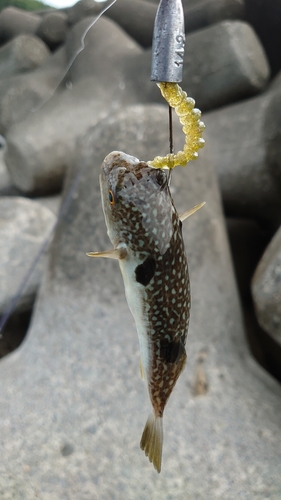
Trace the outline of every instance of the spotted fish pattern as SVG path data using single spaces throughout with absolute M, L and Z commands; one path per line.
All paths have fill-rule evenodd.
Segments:
M 96 252 L 88 255 L 96 257 L 109 257 L 118 259 L 124 282 L 127 301 L 135 320 L 140 343 L 142 371 L 146 381 L 153 411 L 146 424 L 141 441 L 141 447 L 155 467 L 160 473 L 163 437 L 162 417 L 166 403 L 186 362 L 185 346 L 190 312 L 190 294 L 188 268 L 182 233 L 182 225 L 170 193 L 167 174 L 164 170 L 152 168 L 146 163 L 124 153 L 114 151 L 107 156 L 102 164 L 100 180 L 103 208 L 109 237 L 115 249 L 105 252 Z

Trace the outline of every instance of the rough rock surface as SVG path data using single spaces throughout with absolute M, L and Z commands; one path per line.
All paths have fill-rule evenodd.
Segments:
M 133 38 L 144 48 L 151 47 L 152 43 L 152 38 L 155 16 L 158 7 L 144 0 L 134 0 L 133 2 L 130 0 L 119 0 L 104 14 L 117 23 Z
M 182 86 L 195 100 L 198 107 L 204 111 L 216 108 L 259 93 L 266 86 L 270 73 L 269 66 L 263 49 L 251 26 L 241 21 L 224 21 L 197 31 L 186 36 Z M 151 85 L 150 78 L 152 53 L 150 49 L 133 58 L 128 59 L 124 69 L 128 80 L 137 75 L 135 85 L 138 90 L 139 99 L 143 102 L 160 102 L 158 89 Z
M 56 220 L 55 216 L 49 209 L 34 201 L 19 197 L 14 197 L 4 196 L 0 198 L 0 243 L 1 247 L 0 256 L 0 314 L 6 312 L 19 288 L 24 277 L 31 265 L 40 247 L 50 232 Z M 41 262 L 34 271 L 16 306 L 16 311 L 30 310 L 41 279 L 43 264 Z
M 106 13 L 107 16 L 119 24 L 122 28 L 145 48 L 151 47 L 152 41 L 154 21 L 158 5 L 152 4 L 160 4 L 158 0 L 153 1 L 141 0 L 118 0 Z M 196 0 L 196 2 L 185 1 L 183 4 L 186 34 L 224 20 L 239 19 L 244 19 L 245 15 L 245 9 L 244 0 Z
M 204 109 L 211 109 L 260 92 L 265 86 L 268 80 L 270 71 L 264 50 L 251 26 L 245 22 L 237 21 L 224 21 L 189 35 L 186 42 L 190 40 L 192 44 L 186 43 L 183 77 L 183 83 L 194 98 L 199 102 L 199 95 L 204 97 Z M 193 49 L 195 45 L 198 56 L 195 58 Z
M 247 18 L 257 33 L 264 47 L 270 62 L 273 74 L 276 74 L 281 68 L 280 55 L 281 33 L 281 4 L 279 0 L 259 0 L 258 2 L 255 0 L 244 0 L 246 8 L 246 12 Z
M 1 11 L 0 16 L 0 43 L 4 43 L 17 36 L 21 34 L 26 34 L 35 35 L 37 29 L 41 21 L 40 17 L 33 13 L 14 7 L 7 7 Z
M 61 44 L 65 42 L 68 27 L 67 22 L 67 17 L 65 14 L 57 12 L 51 12 L 43 17 L 41 22 L 38 27 L 36 34 L 39 37 L 53 50 Z
M 60 210 L 61 200 L 61 194 L 56 194 L 58 195 L 47 196 L 36 198 L 34 200 L 46 207 L 57 216 L 58 216 Z
M 81 49 L 81 40 L 85 32 L 91 25 L 95 19 L 94 17 L 87 17 L 72 28 L 68 35 L 66 45 L 66 51 L 69 63 L 73 61 L 69 72 L 69 76 L 73 84 L 90 76 L 107 82 L 106 86 L 109 91 L 112 87 L 117 91 L 122 82 L 124 86 L 123 67 L 127 61 L 137 57 L 144 52 L 139 45 L 119 27 L 116 23 L 105 17 L 101 18 L 98 22 L 91 27 L 85 38 L 85 47 L 73 62 L 74 55 Z M 131 81 L 135 79 L 133 74 L 131 74 Z M 129 78 L 126 83 L 127 87 L 129 83 Z M 93 91 L 93 99 L 95 99 L 95 95 Z
M 107 0 L 107 2 L 98 2 L 90 0 L 80 0 L 71 7 L 64 9 L 67 14 L 68 22 L 69 26 L 76 24 L 80 21 L 85 17 L 93 16 L 97 16 L 106 5 L 110 3 L 110 0 Z
M 266 228 L 277 229 L 281 222 L 281 118 L 281 86 L 274 91 L 270 91 L 257 98 L 251 99 L 204 115 L 204 120 L 209 133 L 214 162 L 216 167 L 225 208 L 228 215 L 242 217 L 251 217 L 261 222 Z
M 226 219 L 228 239 L 230 244 L 232 257 L 237 283 L 242 304 L 248 307 L 251 302 L 251 291 L 250 284 L 255 270 L 263 252 L 263 250 L 268 241 L 269 237 L 259 224 L 251 218 L 233 218 L 227 217 Z
M 5 144 L 6 142 L 4 137 L 0 135 L 0 196 L 9 195 L 13 195 L 18 194 L 18 190 L 13 186 L 12 181 L 6 166 L 4 159 L 4 154 Z
M 211 155 L 208 146 L 202 151 L 201 160 L 173 173 L 172 189 L 177 209 L 181 212 L 204 200 L 208 205 L 182 225 L 189 262 L 192 293 L 191 322 L 187 345 L 188 357 L 187 367 L 180 379 L 165 412 L 164 430 L 165 434 L 162 473 L 158 476 L 139 448 L 139 440 L 150 407 L 145 387 L 139 376 L 139 351 L 135 326 L 125 301 L 122 279 L 117 263 L 107 260 L 98 262 L 85 256 L 86 251 L 110 248 L 101 207 L 98 178 L 100 165 L 104 157 L 112 150 L 119 149 L 145 160 L 166 152 L 167 139 L 164 124 L 167 118 L 166 106 L 127 107 L 122 113 L 105 120 L 90 131 L 77 148 L 77 156 L 65 186 L 66 192 L 80 170 L 80 176 L 69 209 L 58 226 L 50 253 L 44 280 L 26 342 L 18 350 L 0 362 L 0 420 L 2 432 L 0 448 L 5 460 L 0 462 L 0 496 L 6 500 L 31 500 L 35 498 L 68 500 L 117 499 L 157 500 L 194 498 L 201 500 L 212 499 L 279 500 L 281 488 L 281 435 L 280 431 L 281 389 L 250 357 L 244 336 L 243 327 Z M 203 372 L 206 379 L 206 395 L 196 396 Z M 180 126 L 175 124 L 176 138 L 180 133 Z
M 57 88 L 64 76 L 66 65 L 66 59 L 65 48 L 62 47 L 48 59 L 45 64 L 38 68 L 34 71 L 29 73 L 8 78 L 0 83 L 0 132 L 5 135 L 14 123 L 18 124 L 39 107 L 51 98 L 54 92 L 59 93 Z
M 139 74 L 138 69 L 139 59 L 142 55 L 142 49 L 114 23 L 105 18 L 100 20 L 87 35 L 85 48 L 74 62 L 69 74 L 73 87 L 50 100 L 43 108 L 28 117 L 26 121 L 11 127 L 7 136 L 6 163 L 15 185 L 25 193 L 52 193 L 60 188 L 65 171 L 70 162 L 74 149 L 75 140 L 82 135 L 103 116 L 124 105 L 140 101 L 145 102 L 153 100 L 162 101 L 159 90 L 149 80 L 145 73 Z M 193 45 L 188 43 L 186 53 L 186 70 L 189 77 L 189 85 L 185 80 L 184 85 L 196 100 L 198 106 L 216 106 L 257 91 L 264 85 L 268 74 L 266 60 L 250 27 L 240 22 L 225 22 L 189 36 L 193 38 Z M 70 59 L 80 45 L 80 37 L 92 18 L 88 18 L 75 27 L 67 43 L 67 51 Z M 212 56 L 207 65 L 196 62 L 197 72 L 195 70 L 192 47 L 197 47 L 199 52 L 207 48 Z M 255 63 L 247 64 L 253 55 Z M 149 67 L 147 58 L 142 64 Z M 221 57 L 216 56 L 218 51 L 222 51 Z
M 96 51 L 100 55 L 100 46 L 110 48 L 114 51 L 115 45 L 120 47 L 115 51 L 116 57 L 108 60 L 108 64 L 104 71 L 102 67 L 92 75 L 87 73 L 83 79 L 79 80 L 79 68 L 81 63 L 85 68 L 83 52 L 80 64 L 77 59 L 71 70 L 74 81 L 73 86 L 68 90 L 56 95 L 37 111 L 28 117 L 25 121 L 10 128 L 7 137 L 6 163 L 14 183 L 19 188 L 26 193 L 39 193 L 48 194 L 60 189 L 66 168 L 71 163 L 71 159 L 75 150 L 75 141 L 103 117 L 128 103 L 135 103 L 138 98 L 136 91 L 130 81 L 126 80 L 117 53 L 124 59 L 126 53 L 131 56 L 139 54 L 141 50 L 120 28 L 111 21 L 105 18 L 100 20 L 96 26 L 100 36 L 99 40 L 93 37 L 93 55 L 90 60 L 88 51 L 86 61 L 92 63 Z M 99 43 L 95 50 L 94 41 Z M 108 37 L 110 30 L 114 36 Z
M 267 248 L 255 272 L 252 282 L 252 291 L 257 317 L 261 327 L 281 344 L 281 226 L 274 236 Z
M 121 275 L 116 262 L 87 260 L 85 251 L 110 248 L 102 213 L 98 181 L 99 166 L 108 151 L 118 148 L 146 160 L 167 152 L 167 108 L 151 105 L 164 102 L 155 84 L 150 82 L 151 50 L 139 47 L 151 45 L 152 28 L 158 1 L 118 0 L 111 15 L 118 14 L 119 26 L 108 18 L 99 20 L 85 37 L 85 47 L 64 78 L 64 73 L 80 46 L 83 31 L 107 3 L 83 0 L 68 9 L 28 13 L 11 7 L 0 12 L 0 44 L 24 33 L 58 34 L 63 25 L 62 39 L 46 40 L 52 50 L 67 37 L 67 43 L 37 70 L 0 80 L 0 132 L 8 136 L 10 158 L 16 165 L 16 177 L 24 189 L 51 193 L 60 188 L 67 167 L 73 164 L 66 181 L 63 207 L 71 200 L 56 232 L 37 305 L 26 341 L 9 357 L 7 353 L 19 346 L 30 319 L 30 310 L 15 314 L 9 321 L 0 340 L 0 383 L 0 449 L 4 459 L 0 464 L 0 498 L 4 500 L 124 500 L 238 500 L 281 500 L 280 386 L 253 362 L 246 345 L 214 172 L 217 167 L 226 213 L 258 220 L 237 220 L 228 226 L 251 348 L 265 369 L 281 380 L 281 342 L 275 341 L 280 312 L 278 251 L 273 254 L 258 285 L 259 298 L 266 309 L 260 313 L 270 334 L 259 327 L 254 316 L 249 320 L 250 278 L 270 234 L 280 226 L 280 74 L 263 95 L 202 117 L 207 124 L 206 144 L 198 162 L 172 173 L 172 188 L 179 213 L 205 199 L 208 205 L 185 223 L 183 228 L 188 252 L 192 292 L 192 315 L 187 347 L 189 360 L 165 412 L 163 470 L 159 477 L 140 450 L 138 442 L 150 408 L 145 387 L 139 378 L 139 350 L 135 326 L 125 301 Z M 183 0 L 187 31 L 199 30 L 187 36 L 183 87 L 202 110 L 217 108 L 263 91 L 270 74 L 261 40 L 275 74 L 280 66 L 280 0 L 240 0 Z M 16 240 L 3 272 L 9 275 L 9 287 L 26 269 L 34 237 L 29 235 L 27 244 Z M 20 221 L 26 218 L 31 202 L 37 226 L 45 204 L 57 215 L 60 195 L 21 202 Z M 18 193 L 0 157 L 0 195 Z M 0 234 L 1 247 L 0 258 L 7 255 L 8 236 Z M 179 124 L 175 119 L 176 150 L 183 145 Z M 257 36 L 249 24 L 229 20 L 243 17 L 245 3 L 247 8 L 247 20 L 256 30 Z M 25 228 L 19 221 L 9 234 L 17 234 Z M 9 214 L 2 207 L 6 199 L 0 201 L 0 217 Z M 149 102 L 149 106 L 125 107 L 131 104 Z M 9 202 L 14 209 L 18 206 L 16 197 Z M 10 267 L 18 259 L 20 270 Z M 66 192 L 72 186 L 72 199 Z M 56 95 L 48 102 L 58 85 Z
M 183 2 L 185 22 L 185 27 L 186 33 L 197 30 L 223 20 L 238 19 L 243 19 L 245 16 L 245 9 L 244 0 L 197 0 L 195 1 L 189 1 Z
M 29 35 L 20 35 L 0 48 L 0 72 L 1 78 L 6 78 L 18 73 L 35 70 L 39 66 L 46 62 L 50 55 L 50 53 L 46 45 L 37 37 Z
M 12 183 L 5 163 L 3 158 L 4 154 L 3 150 L 0 150 L 0 195 L 3 195 L 8 194 L 9 190 L 11 187 Z

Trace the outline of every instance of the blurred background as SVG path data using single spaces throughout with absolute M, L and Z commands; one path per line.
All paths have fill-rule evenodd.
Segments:
M 122 286 L 116 267 L 102 265 L 98 270 L 83 259 L 86 252 L 108 247 L 99 196 L 98 175 L 102 159 L 114 148 L 147 160 L 168 151 L 167 107 L 150 75 L 152 34 L 158 0 L 117 0 L 95 24 L 94 19 L 111 3 L 91 0 L 42 2 L 35 0 L 0 1 L 0 313 L 2 328 L 0 339 L 0 369 L 5 381 L 2 390 L 3 421 L 8 422 L 9 406 L 14 401 L 14 427 L 17 415 L 28 415 L 32 407 L 55 410 L 66 394 L 69 402 L 88 386 L 103 387 L 104 395 L 85 395 L 82 406 L 86 415 L 96 397 L 101 408 L 108 397 L 108 415 L 116 412 L 115 433 L 108 443 L 96 443 L 100 467 L 91 462 L 92 451 L 78 448 L 79 435 L 71 441 L 71 426 L 80 426 L 81 417 L 73 414 L 68 437 L 59 440 L 60 431 L 51 427 L 38 439 L 42 448 L 49 436 L 54 446 L 47 452 L 50 471 L 31 464 L 33 459 L 46 460 L 28 444 L 19 479 L 4 484 L 1 499 L 57 498 L 231 498 L 281 499 L 280 430 L 281 332 L 281 6 L 280 0 L 183 0 L 186 32 L 183 89 L 194 98 L 206 125 L 205 145 L 197 161 L 173 173 L 172 192 L 180 212 L 206 199 L 208 205 L 186 225 L 185 236 L 190 265 L 191 285 L 194 294 L 190 338 L 190 366 L 184 387 L 190 398 L 184 403 L 178 392 L 175 401 L 195 418 L 186 445 L 191 455 L 184 450 L 178 454 L 182 469 L 178 477 L 177 462 L 173 462 L 173 447 L 169 449 L 170 481 L 177 479 L 172 489 L 164 482 L 154 488 L 151 474 L 147 488 L 134 491 L 138 476 L 132 481 L 120 467 L 121 441 L 129 449 L 126 463 L 130 465 L 137 451 L 116 428 L 123 419 L 120 399 L 114 405 L 108 379 L 100 381 L 90 358 L 100 352 L 96 360 L 106 374 L 112 362 L 109 352 L 126 361 L 116 369 L 122 385 L 115 387 L 118 398 L 125 398 L 130 385 L 129 405 L 132 419 L 134 404 L 140 405 L 137 386 L 126 378 L 139 351 L 136 343 L 130 344 L 135 328 L 126 310 Z M 198 419 L 203 436 L 214 432 L 223 448 L 212 452 L 209 440 L 191 439 Z M 97 470 L 97 475 L 78 479 L 84 458 Z M 55 458 L 54 449 L 74 460 L 69 469 Z M 181 149 L 184 138 L 175 116 L 175 146 Z M 106 468 L 111 460 L 119 462 L 110 482 L 106 478 Z M 99 331 L 120 331 L 109 346 Z M 196 462 L 205 472 L 205 481 L 196 476 Z M 104 452 L 117 439 L 112 458 Z M 54 480 L 48 475 L 53 466 L 60 471 Z M 13 428 L 8 423 L 7 437 L 12 444 Z M 199 408 L 211 417 L 201 422 Z M 27 432 L 30 436 L 38 428 L 35 421 Z M 19 445 L 11 446 L 11 464 Z M 87 428 L 100 427 L 98 417 L 93 421 Z M 220 478 L 214 471 L 221 466 L 224 472 Z M 187 425 L 183 415 L 176 425 Z M 69 471 L 73 471 L 73 484 L 68 482 Z M 225 419 L 216 427 L 215 421 L 223 415 Z M 242 432 L 236 419 L 246 423 Z M 53 394 L 42 399 L 44 390 Z M 233 451 L 224 455 L 223 446 Z M 53 372 L 56 381 L 48 383 Z M 137 372 L 137 361 L 131 372 Z M 268 466 L 261 472 L 265 460 Z

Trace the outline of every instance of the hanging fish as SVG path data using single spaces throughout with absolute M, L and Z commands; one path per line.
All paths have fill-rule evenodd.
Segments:
M 190 314 L 190 292 L 187 262 L 182 234 L 182 221 L 205 204 L 201 204 L 179 217 L 170 193 L 167 171 L 150 167 L 147 163 L 122 152 L 114 151 L 105 158 L 101 168 L 100 182 L 103 208 L 108 234 L 114 248 L 104 252 L 93 252 L 86 254 L 92 257 L 101 257 L 117 259 L 123 276 L 127 301 L 136 323 L 141 353 L 141 375 L 146 381 L 153 410 L 146 423 L 141 440 L 140 445 L 159 473 L 161 469 L 161 464 L 163 437 L 163 412 L 169 397 L 186 362 L 185 346 Z

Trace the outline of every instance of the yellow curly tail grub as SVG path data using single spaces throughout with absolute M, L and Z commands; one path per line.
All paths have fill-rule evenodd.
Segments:
M 183 150 L 175 154 L 169 154 L 164 157 L 156 156 L 153 161 L 147 161 L 148 165 L 155 168 L 167 168 L 171 169 L 179 165 L 184 166 L 191 160 L 197 159 L 198 155 L 197 151 L 204 146 L 205 141 L 202 137 L 202 133 L 205 128 L 204 123 L 200 120 L 201 116 L 201 111 L 194 107 L 196 102 L 185 93 L 177 83 L 166 83 L 162 82 L 157 84 L 161 91 L 162 95 L 171 107 L 173 107 L 179 118 L 180 122 L 183 126 L 183 131 L 186 137 Z

